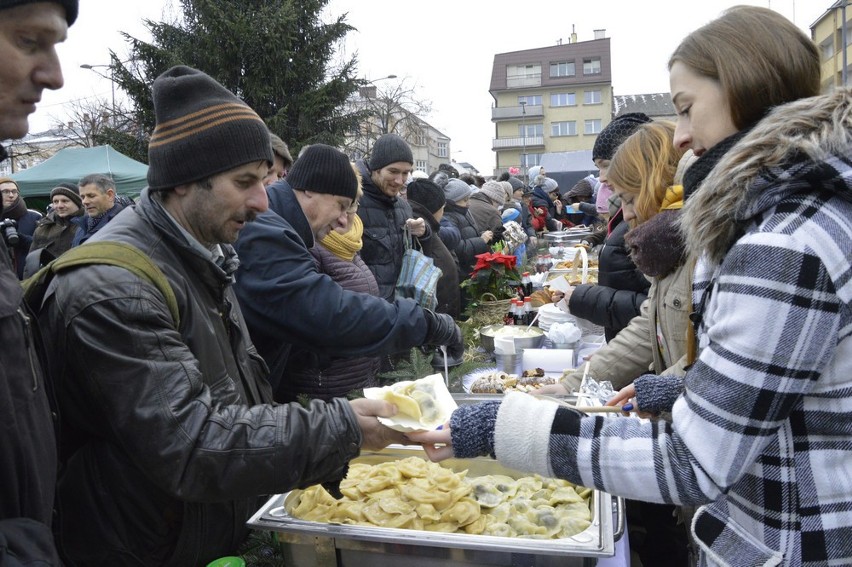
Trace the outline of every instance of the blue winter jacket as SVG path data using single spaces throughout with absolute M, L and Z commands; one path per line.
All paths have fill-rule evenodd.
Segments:
M 270 381 L 276 393 L 281 382 L 292 345 L 317 352 L 320 356 L 351 357 L 379 355 L 406 350 L 423 343 L 426 337 L 427 323 L 424 312 L 414 300 L 404 299 L 388 302 L 381 298 L 344 289 L 329 276 L 319 272 L 309 249 L 314 246 L 313 234 L 294 192 L 285 179 L 268 187 L 269 209 L 243 229 L 235 245 L 240 261 L 235 288 L 252 340 L 270 368 Z

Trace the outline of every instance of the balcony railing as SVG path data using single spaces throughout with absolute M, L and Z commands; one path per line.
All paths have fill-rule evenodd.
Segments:
M 492 139 L 492 150 L 496 151 L 500 150 L 524 148 L 528 150 L 530 149 L 544 146 L 544 136 L 530 136 L 525 138 L 520 136 L 518 137 L 498 138 Z
M 518 105 L 519 106 L 513 106 L 492 108 L 492 120 L 502 120 L 513 119 L 522 120 L 525 116 L 529 118 L 543 117 L 544 113 L 543 109 L 543 105 L 526 105 L 525 112 L 522 106 Z

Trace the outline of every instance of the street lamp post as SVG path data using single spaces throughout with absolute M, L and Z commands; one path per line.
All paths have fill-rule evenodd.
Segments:
M 379 81 L 398 78 L 396 74 L 389 74 L 389 75 L 371 80 L 364 79 L 364 85 L 374 85 L 371 87 L 362 87 L 361 96 L 367 99 L 375 99 L 376 92 L 374 84 Z M 379 117 L 382 134 L 388 133 L 390 119 L 383 114 Z
M 525 144 L 526 139 L 525 122 L 525 107 L 528 101 L 524 100 L 519 102 L 522 109 L 522 116 L 521 129 L 522 143 L 521 166 L 523 170 L 523 176 L 524 184 L 528 186 L 527 171 L 526 157 Z
M 87 69 L 92 71 L 101 77 L 109 80 L 111 84 L 111 94 L 112 96 L 111 101 L 112 121 L 115 122 L 115 115 L 116 111 L 115 100 L 115 86 L 114 71 L 111 65 L 101 64 L 92 65 L 90 64 L 83 64 L 79 66 L 84 69 Z M 110 69 L 110 74 L 108 77 L 95 69 L 99 68 L 103 68 L 105 67 Z

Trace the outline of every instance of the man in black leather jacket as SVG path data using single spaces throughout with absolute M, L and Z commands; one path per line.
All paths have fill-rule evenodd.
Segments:
M 23 290 L 11 263 L 11 256 L 4 240 L 0 236 L 0 566 L 37 565 L 60 565 L 51 530 L 57 463 L 56 433 L 51 404 L 53 397 L 39 359 L 40 343 L 38 335 L 34 330 L 33 319 L 22 300 Z M 57 89 L 64 83 L 55 45 L 65 39 L 68 28 L 77 17 L 77 0 L 32 2 L 20 1 L 0 3 L 0 107 L 0 140 L 21 138 L 28 132 L 28 119 L 44 88 Z M 38 42 L 23 42 L 21 37 L 38 37 Z M 8 156 L 0 145 L 0 162 Z
M 89 240 L 129 243 L 150 257 L 165 275 L 177 299 L 180 319 L 178 327 L 159 288 L 122 267 L 93 264 L 58 273 L 48 291 L 39 321 L 45 335 L 62 414 L 64 463 L 58 487 L 59 549 L 67 563 L 93 565 L 203 565 L 220 556 L 233 554 L 247 534 L 245 523 L 262 502 L 263 496 L 340 478 L 361 447 L 378 448 L 405 441 L 401 434 L 381 426 L 375 417 L 394 414 L 393 404 L 368 400 L 314 402 L 307 409 L 297 404 L 274 405 L 265 365 L 251 342 L 232 286 L 237 261 L 231 244 L 246 224 L 268 208 L 263 181 L 273 160 L 268 131 L 258 114 L 200 70 L 179 66 L 166 71 L 152 85 L 157 124 L 149 145 L 148 186 L 136 206 L 127 208 Z

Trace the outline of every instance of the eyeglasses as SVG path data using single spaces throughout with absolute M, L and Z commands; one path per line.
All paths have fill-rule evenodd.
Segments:
M 15 196 L 19 194 L 19 191 L 16 189 L 6 189 L 4 190 L 0 190 L 0 194 L 4 195 L 5 196 Z

